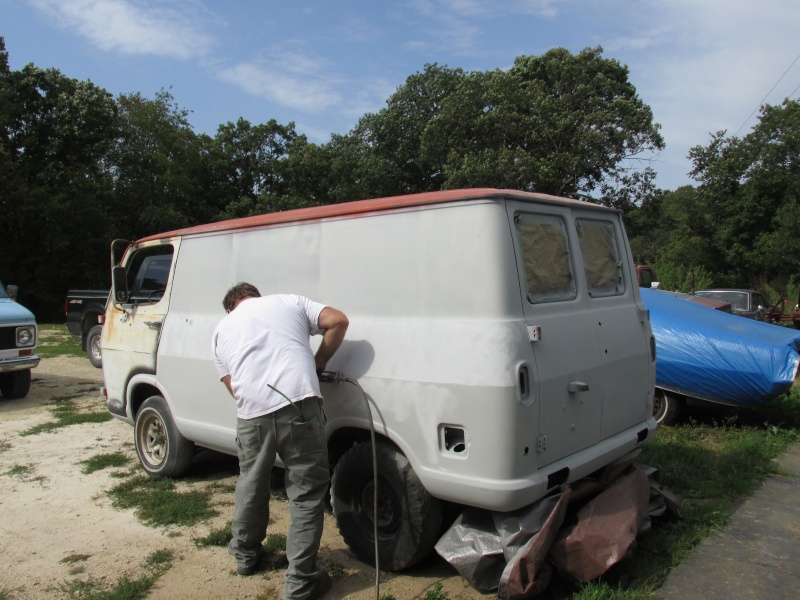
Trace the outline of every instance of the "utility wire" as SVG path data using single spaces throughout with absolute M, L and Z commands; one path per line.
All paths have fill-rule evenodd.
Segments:
M 772 92 L 797 62 L 800 58 L 800 54 L 799 53 L 792 63 L 781 76 L 762 100 L 759 104 L 742 124 L 733 136 L 735 138 L 742 129 L 746 124 L 763 104 Z M 798 87 L 794 90 L 797 91 Z M 794 93 L 792 91 L 792 96 Z

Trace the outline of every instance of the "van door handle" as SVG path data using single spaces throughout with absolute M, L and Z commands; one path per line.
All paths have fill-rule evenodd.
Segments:
M 145 321 L 144 324 L 149 328 L 154 330 L 158 330 L 161 328 L 162 322 L 160 321 Z
M 587 383 L 579 381 L 573 381 L 568 384 L 568 392 L 571 393 L 584 392 L 589 390 L 589 386 Z

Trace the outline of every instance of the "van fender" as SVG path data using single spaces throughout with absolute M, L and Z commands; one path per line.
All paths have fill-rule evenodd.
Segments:
M 135 422 L 136 414 L 140 406 L 150 397 L 154 395 L 159 395 L 163 397 L 169 406 L 170 404 L 168 396 L 158 382 L 156 375 L 151 373 L 139 373 L 132 376 L 128 383 L 126 391 L 126 413 L 131 422 Z

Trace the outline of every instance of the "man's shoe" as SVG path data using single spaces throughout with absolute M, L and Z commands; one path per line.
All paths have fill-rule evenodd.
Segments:
M 255 560 L 250 564 L 245 565 L 237 562 L 237 573 L 242 576 L 250 576 L 262 570 L 262 561 L 266 553 L 262 545 L 258 548 Z
M 317 579 L 315 586 L 312 591 L 307 600 L 317 600 L 325 595 L 332 588 L 332 581 L 328 573 L 324 571 L 321 571 Z

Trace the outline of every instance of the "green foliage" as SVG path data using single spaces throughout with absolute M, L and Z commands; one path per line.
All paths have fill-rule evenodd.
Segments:
M 702 266 L 681 265 L 667 262 L 655 261 L 649 265 L 654 269 L 662 290 L 675 291 L 687 293 L 699 289 L 706 289 L 713 286 L 713 282 L 711 277 Z
M 441 583 L 437 582 L 430 588 L 426 590 L 424 596 L 424 600 L 447 600 L 447 594 L 443 591 L 443 587 Z
M 145 476 L 140 476 L 123 482 L 112 488 L 108 493 L 115 507 L 125 509 L 134 507 L 136 516 L 146 524 L 153 527 L 172 525 L 190 526 L 214 516 L 218 513 L 210 507 L 210 493 L 203 491 L 195 490 L 183 492 L 176 491 L 174 482 L 168 479 Z
M 157 581 L 159 577 L 168 571 L 174 561 L 174 553 L 170 550 L 156 550 L 145 560 L 143 567 L 146 572 L 140 576 L 132 578 L 125 574 L 114 583 L 109 584 L 105 581 L 90 577 L 86 579 L 76 579 L 60 584 L 59 589 L 70 598 L 78 600 L 137 600 L 146 598 Z
M 52 358 L 58 356 L 66 356 L 85 357 L 86 353 L 81 348 L 80 339 L 71 336 L 67 330 L 65 325 L 45 324 L 39 324 L 39 344 L 37 348 L 37 354 L 43 358 Z
M 199 538 L 193 538 L 194 544 L 199 548 L 212 546 L 219 547 L 226 547 L 232 538 L 231 527 L 231 523 L 230 520 L 227 524 L 220 528 L 212 530 L 207 536 Z
M 22 465 L 16 464 L 7 471 L 4 475 L 10 476 L 21 477 L 29 474 L 33 472 L 33 465 Z
M 346 576 L 346 572 L 345 568 L 341 565 L 337 563 L 329 563 L 324 566 L 326 572 L 335 580 L 340 579 Z
M 71 402 L 66 402 L 49 409 L 56 421 L 48 422 L 36 425 L 19 433 L 22 436 L 29 436 L 44 432 L 49 432 L 59 428 L 77 424 L 90 423 L 99 423 L 107 421 L 111 419 L 111 415 L 106 411 L 99 412 L 91 411 L 81 411 Z
M 84 474 L 89 474 L 102 469 L 120 467 L 127 465 L 131 460 L 121 452 L 115 452 L 113 453 L 95 455 L 86 460 L 79 462 L 85 466 L 81 469 Z
M 728 280 L 749 287 L 765 281 L 785 281 L 796 272 L 796 257 L 800 249 L 800 211 L 797 201 L 800 196 L 800 172 L 797 149 L 800 145 L 800 102 L 786 99 L 780 106 L 762 105 L 758 124 L 743 138 L 727 138 L 724 131 L 716 133 L 707 147 L 696 146 L 689 152 L 694 164 L 692 175 L 701 183 L 700 192 L 712 244 L 723 260 Z

